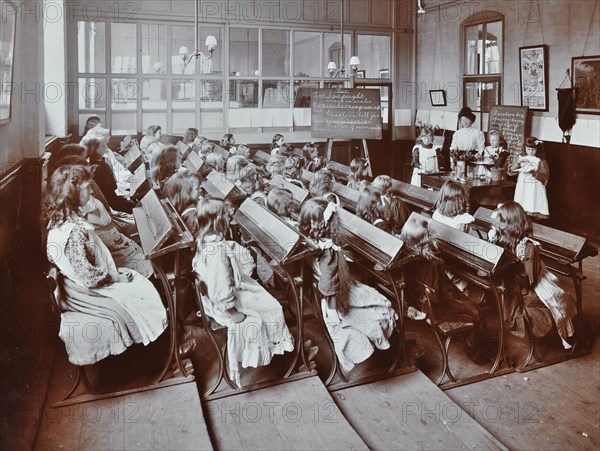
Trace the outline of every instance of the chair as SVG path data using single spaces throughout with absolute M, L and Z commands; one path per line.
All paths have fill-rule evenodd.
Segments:
M 126 395 L 157 388 L 190 382 L 194 382 L 193 369 L 189 360 L 185 360 L 181 370 L 174 365 L 170 355 L 159 376 L 148 385 L 122 390 L 107 392 L 100 392 L 90 381 L 86 374 L 84 365 L 75 365 L 77 372 L 74 382 L 63 397 L 49 406 L 55 408 L 102 399 Z M 60 325 L 62 313 L 61 304 L 65 297 L 63 289 L 63 276 L 55 265 L 51 264 L 46 274 L 46 282 L 51 302 L 51 307 Z M 92 319 L 94 324 L 100 324 L 103 329 L 110 330 L 113 324 L 110 320 L 83 313 L 69 312 L 72 314 L 79 315 L 81 323 L 86 323 L 86 319 Z M 78 396 L 72 396 L 82 384 L 87 393 Z M 99 338 L 106 341 L 115 340 L 108 334 L 101 334 Z M 173 320 L 168 327 L 172 327 Z
M 463 334 L 474 329 L 475 323 L 458 320 L 455 321 L 438 319 L 436 315 L 436 306 L 434 301 L 436 298 L 436 290 L 421 282 L 416 282 L 421 292 L 421 302 L 424 303 L 429 313 L 429 318 L 433 331 L 442 353 L 443 365 L 441 373 L 436 382 L 436 385 L 440 386 L 446 375 L 453 384 L 456 380 L 449 367 L 448 354 L 450 344 L 453 337 Z
M 56 266 L 52 265 L 51 264 L 45 278 L 51 302 L 51 308 L 59 323 L 61 319 L 61 311 L 60 304 L 63 297 L 62 288 L 62 276 Z M 72 385 L 65 395 L 58 401 L 52 404 L 50 407 L 58 407 L 64 405 L 69 405 L 69 400 L 73 394 L 81 384 L 91 393 L 95 396 L 99 394 L 88 379 L 85 371 L 85 367 L 81 366 L 76 366 L 77 372 L 75 379 Z

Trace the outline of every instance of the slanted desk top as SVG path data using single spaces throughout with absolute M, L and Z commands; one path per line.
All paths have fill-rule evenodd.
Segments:
M 500 203 L 513 199 L 516 183 L 508 180 L 496 181 L 467 178 L 463 183 L 451 175 L 451 173 L 439 173 L 435 174 L 421 174 L 422 187 L 430 187 L 436 189 L 440 189 L 446 180 L 456 180 L 464 187 L 467 192 L 467 206 L 470 213 L 474 213 L 477 208 L 481 205 L 487 205 L 494 206 Z
M 176 250 L 190 247 L 194 244 L 194 239 L 168 199 L 160 200 L 154 190 L 150 190 L 133 210 L 133 214 L 139 234 L 142 248 L 144 253 L 147 258 L 155 258 Z
M 298 231 L 292 228 L 271 212 L 250 199 L 246 199 L 235 213 L 234 218 L 238 223 L 252 238 L 269 257 L 274 260 L 276 264 L 284 265 L 304 258 L 315 253 L 318 248 L 302 238 Z

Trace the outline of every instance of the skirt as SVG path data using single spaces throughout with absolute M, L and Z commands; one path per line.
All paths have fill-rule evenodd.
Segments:
M 363 362 L 373 354 L 375 348 L 380 349 L 386 349 L 390 347 L 389 339 L 395 328 L 397 316 L 389 300 L 375 289 L 361 283 L 353 284 L 346 294 L 342 293 L 337 296 L 338 302 L 338 308 L 339 322 L 324 317 L 328 332 L 334 344 L 335 352 L 344 371 L 351 371 L 356 364 Z M 339 307 L 339 303 L 344 304 L 346 311 Z M 326 302 L 321 305 L 326 309 Z

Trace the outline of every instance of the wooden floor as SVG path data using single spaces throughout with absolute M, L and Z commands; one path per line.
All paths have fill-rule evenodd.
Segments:
M 154 449 L 175 449 L 182 450 L 213 449 L 204 419 L 198 393 L 194 383 L 186 383 L 124 396 L 54 409 L 46 408 L 34 449 L 44 450 L 53 449 L 85 449 L 102 450 L 125 449 L 139 450 Z
M 423 375 L 436 376 L 436 349 L 425 349 L 430 355 L 421 372 L 328 393 L 317 376 L 210 402 L 201 402 L 198 394 L 206 382 L 199 376 L 197 384 L 185 384 L 59 410 L 49 410 L 46 405 L 55 401 L 68 385 L 73 372 L 66 359 L 63 344 L 54 336 L 56 324 L 49 328 L 47 304 L 41 280 L 29 280 L 14 289 L 18 296 L 4 309 L 11 328 L 5 330 L 2 359 L 2 449 L 247 449 L 334 449 L 338 448 L 379 449 L 479 448 L 540 449 L 600 449 L 600 257 L 584 262 L 584 315 L 594 341 L 591 354 L 527 373 L 514 373 L 442 392 Z M 44 308 L 18 313 L 19 299 L 26 296 Z M 453 350 L 457 356 L 452 363 L 462 365 L 459 343 Z M 468 372 L 475 368 L 459 367 L 459 371 Z M 571 285 L 564 281 L 563 286 L 572 291 Z M 270 375 L 261 369 L 256 374 Z M 50 384 L 44 381 L 51 372 Z M 425 336 L 428 331 L 416 329 Z
M 333 396 L 341 411 L 371 449 L 506 449 L 503 444 L 476 422 L 420 371 L 416 371 L 400 376 L 364 385 L 336 391 Z
M 306 449 L 332 450 L 343 449 L 369 449 L 360 436 L 347 421 L 318 377 L 314 376 L 263 389 L 208 402 L 206 404 L 207 421 L 212 432 L 215 448 L 220 450 L 243 449 L 259 450 Z

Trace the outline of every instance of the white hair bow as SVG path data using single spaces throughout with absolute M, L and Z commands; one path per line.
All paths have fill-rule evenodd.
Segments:
M 330 218 L 332 217 L 333 213 L 337 212 L 337 206 L 334 202 L 329 202 L 323 214 L 325 222 L 329 222 Z

